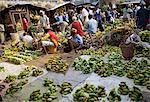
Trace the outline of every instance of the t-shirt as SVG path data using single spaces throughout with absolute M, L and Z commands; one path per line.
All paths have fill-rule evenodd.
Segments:
M 79 35 L 74 36 L 76 37 L 72 36 L 73 40 L 81 45 L 83 45 L 83 41 L 82 37 L 78 34 Z
M 97 32 L 98 22 L 94 19 L 93 18 L 91 19 L 87 22 L 86 28 L 89 34 L 90 33 L 96 33 Z
M 33 40 L 33 39 L 30 35 L 26 35 L 24 36 L 23 36 L 22 40 L 27 43 L 30 43 L 31 44 Z
M 86 17 L 85 21 L 86 23 L 89 19 L 88 18 L 89 13 L 88 12 L 84 7 L 82 10 L 82 21 L 84 21 L 84 17 Z

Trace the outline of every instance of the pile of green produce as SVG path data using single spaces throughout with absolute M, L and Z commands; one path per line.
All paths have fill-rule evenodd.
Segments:
M 41 94 L 40 90 L 35 90 L 37 91 L 33 91 L 30 95 L 29 101 L 37 101 L 41 99 Z
M 47 87 L 52 84 L 54 84 L 54 81 L 47 78 L 44 80 L 44 84 L 42 84 L 46 87 Z
M 0 66 L 0 72 L 4 72 L 5 70 L 6 69 L 2 66 Z
M 17 54 L 10 54 L 12 55 L 8 54 L 12 51 L 5 52 L 7 51 L 4 52 L 6 53 L 5 56 L 8 60 L 8 62 L 10 62 L 16 64 L 22 64 L 32 60 L 36 58 L 41 55 L 41 52 L 37 51 L 33 51 L 25 50 L 25 52 L 15 53 Z M 7 53 L 7 57 L 6 55 Z
M 105 90 L 106 89 L 102 86 L 94 87 L 96 86 L 92 85 L 86 84 L 87 85 L 83 85 L 85 86 L 81 88 L 76 90 L 77 91 L 73 94 L 73 98 L 75 102 L 95 102 L 99 101 L 99 97 L 103 97 L 107 96 Z
M 129 89 L 127 85 L 126 86 L 126 82 L 120 82 L 118 90 L 118 94 L 123 95 L 128 95 L 129 91 Z
M 24 85 L 28 83 L 28 80 L 22 80 L 24 81 L 20 81 L 18 84 L 14 83 L 13 83 L 9 85 L 10 87 L 6 90 L 6 94 L 11 94 L 11 95 L 19 91 L 23 88 Z
M 120 54 L 121 54 L 121 49 L 118 47 L 106 45 L 101 48 L 96 50 L 90 49 L 84 50 L 82 54 L 83 55 L 99 55 L 104 56 L 105 54 L 114 52 Z
M 18 79 L 24 79 L 30 76 L 30 73 L 35 69 L 37 68 L 33 66 L 29 66 L 23 70 L 18 76 Z
M 48 87 L 48 91 L 45 93 L 43 93 L 42 97 L 42 101 L 45 102 L 51 102 L 53 100 L 57 99 L 57 94 L 58 90 L 56 85 L 55 85 L 53 80 L 49 80 L 47 77 L 44 81 L 44 84 L 42 84 L 46 87 Z
M 130 97 L 132 101 L 139 101 L 143 100 L 143 96 L 140 89 L 136 87 L 132 87 L 134 88 L 129 92 L 129 97 Z
M 0 93 L 5 87 L 5 85 L 0 85 Z
M 150 31 L 149 30 L 145 30 L 140 32 L 139 31 L 139 35 L 142 41 L 150 43 Z
M 43 70 L 39 69 L 35 69 L 32 74 L 32 76 L 36 77 L 42 75 L 43 74 Z
M 72 89 L 73 91 L 73 86 L 69 83 L 68 82 L 64 82 L 61 86 L 61 90 L 60 93 L 64 95 L 66 95 L 70 93 L 71 93 Z
M 45 64 L 45 66 L 48 71 L 52 71 L 56 72 L 60 73 L 58 72 L 63 72 L 64 73 L 68 68 L 68 64 L 66 63 L 67 62 L 59 58 L 50 58 L 48 62 L 48 63 Z
M 42 94 L 40 91 L 40 90 L 33 91 L 30 95 L 29 101 L 38 101 L 42 100 L 42 102 L 50 102 L 56 99 L 57 99 L 57 94 L 58 90 L 56 85 L 55 85 L 53 80 L 49 80 L 47 77 L 44 81 L 43 85 L 48 88 L 48 91 Z
M 17 76 L 15 75 L 10 75 L 6 77 L 4 81 L 4 82 L 8 83 L 13 82 L 16 80 Z
M 116 89 L 112 89 L 111 92 L 110 92 L 108 97 L 106 98 L 110 101 L 108 102 L 120 102 L 121 100 L 121 98 L 118 94 L 117 96 Z

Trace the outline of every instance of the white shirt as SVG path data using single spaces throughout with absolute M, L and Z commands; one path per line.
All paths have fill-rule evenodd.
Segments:
M 89 19 L 88 18 L 89 13 L 88 12 L 84 7 L 82 10 L 82 21 L 84 21 L 84 17 L 86 17 L 85 21 L 86 23 Z
M 33 38 L 29 35 L 24 35 L 26 36 L 22 36 L 24 37 L 22 38 L 24 42 L 26 42 L 32 44 Z
M 91 19 L 87 22 L 86 28 L 89 34 L 90 33 L 96 33 L 97 32 L 98 22 L 94 19 L 93 18 Z
M 89 10 L 89 15 L 94 15 L 93 10 Z

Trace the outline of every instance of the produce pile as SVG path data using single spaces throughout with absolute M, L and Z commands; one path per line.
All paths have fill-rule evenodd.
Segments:
M 8 63 L 9 62 L 16 64 L 22 64 L 32 60 L 36 58 L 41 55 L 41 52 L 37 51 L 33 51 L 25 50 L 25 52 L 15 53 L 14 55 L 14 52 L 9 51 L 11 50 L 6 50 L 4 54 L 4 57 L 8 59 Z
M 34 66 L 29 66 L 23 70 L 18 76 L 18 79 L 24 79 L 29 77 L 30 75 L 35 77 L 39 76 L 43 74 L 43 70 L 40 69 Z
M 99 31 L 97 34 L 91 36 L 91 37 L 88 35 L 83 36 L 84 45 L 89 48 L 91 45 L 94 47 L 98 48 L 102 46 L 103 44 L 101 39 L 102 35 L 101 31 L 100 33 Z
M 150 43 L 150 31 L 146 30 L 139 32 L 139 35 L 142 41 Z
M 129 98 L 133 101 L 139 101 L 143 100 L 143 96 L 140 89 L 134 86 L 132 87 L 134 88 L 128 88 L 128 87 L 125 82 L 120 82 L 119 87 L 120 88 L 115 88 L 109 91 L 111 92 L 108 93 L 107 94 L 104 86 L 97 86 L 97 87 L 94 85 L 86 84 L 82 87 L 76 90 L 74 94 L 73 95 L 73 100 L 76 102 L 97 102 L 101 100 L 102 102 L 104 102 L 102 101 L 107 102 L 107 99 L 110 102 L 119 102 L 123 99 L 121 99 L 121 95 L 124 96 L 129 95 Z
M 106 45 L 101 48 L 97 50 L 89 49 L 83 51 L 82 55 L 99 55 L 103 56 L 108 53 L 117 52 L 115 53 L 121 54 L 121 49 L 119 47 Z
M 87 85 L 83 85 L 85 86 L 81 88 L 76 90 L 76 91 L 73 95 L 73 100 L 76 102 L 97 102 L 99 99 L 99 97 L 106 97 L 105 87 L 101 86 L 96 87 L 93 85 L 85 84 Z
M 135 59 L 129 60 L 131 61 L 126 61 L 126 62 L 122 59 L 121 55 L 114 52 L 110 53 L 112 54 L 109 54 L 107 61 L 106 60 L 105 62 L 106 58 L 99 56 L 92 56 L 89 60 L 85 60 L 79 57 L 76 59 L 75 60 L 73 66 L 75 69 L 76 70 L 81 71 L 86 74 L 94 72 L 98 74 L 99 76 L 103 77 L 112 76 L 110 75 L 115 75 L 120 77 L 125 76 L 129 78 L 129 79 L 133 79 L 135 85 L 139 85 L 146 86 L 149 90 L 150 82 L 149 84 L 150 78 L 150 65 L 147 60 L 143 59 L 139 60 L 139 61 Z
M 4 72 L 5 70 L 6 69 L 2 66 L 0 66 L 0 72 Z
M 45 66 L 46 70 L 55 72 L 62 73 L 66 72 L 66 71 L 68 68 L 68 64 L 66 63 L 67 62 L 59 58 L 50 58 L 48 62 L 48 63 L 45 64 Z
M 55 85 L 53 81 L 46 78 L 44 81 L 44 84 L 43 85 L 48 88 L 48 91 L 47 92 L 42 94 L 40 91 L 40 90 L 33 91 L 30 95 L 29 101 L 37 101 L 42 100 L 42 102 L 50 102 L 56 99 L 57 99 L 57 94 L 58 90 L 56 85 Z
M 11 95 L 19 91 L 23 88 L 24 85 L 28 83 L 28 80 L 23 80 L 18 83 L 14 83 L 10 84 L 8 89 L 6 90 L 6 94 L 11 94 Z
M 18 76 L 14 75 L 9 75 L 5 78 L 3 82 L 9 84 L 9 86 L 7 90 L 6 89 L 6 94 L 13 94 L 19 91 L 23 88 L 24 85 L 28 83 L 28 80 L 30 76 L 36 77 L 42 75 L 43 74 L 43 70 L 40 69 L 34 66 L 30 66 L 26 67 L 23 71 L 22 70 Z M 5 87 L 5 85 L 0 85 L 0 91 L 2 91 Z
M 60 93 L 64 95 L 66 95 L 72 92 L 73 88 L 73 87 L 70 83 L 66 82 L 65 82 L 61 85 L 61 89 Z

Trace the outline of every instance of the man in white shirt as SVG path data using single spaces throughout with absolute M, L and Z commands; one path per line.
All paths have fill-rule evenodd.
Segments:
M 49 17 L 48 19 L 47 14 L 46 16 L 44 11 L 40 11 L 40 17 L 41 15 L 40 21 L 41 22 L 39 22 L 41 27 L 44 29 L 50 27 Z
M 88 19 L 89 14 L 87 10 L 85 10 L 87 9 L 83 7 L 82 12 L 82 21 L 85 26 L 86 22 L 90 19 Z

